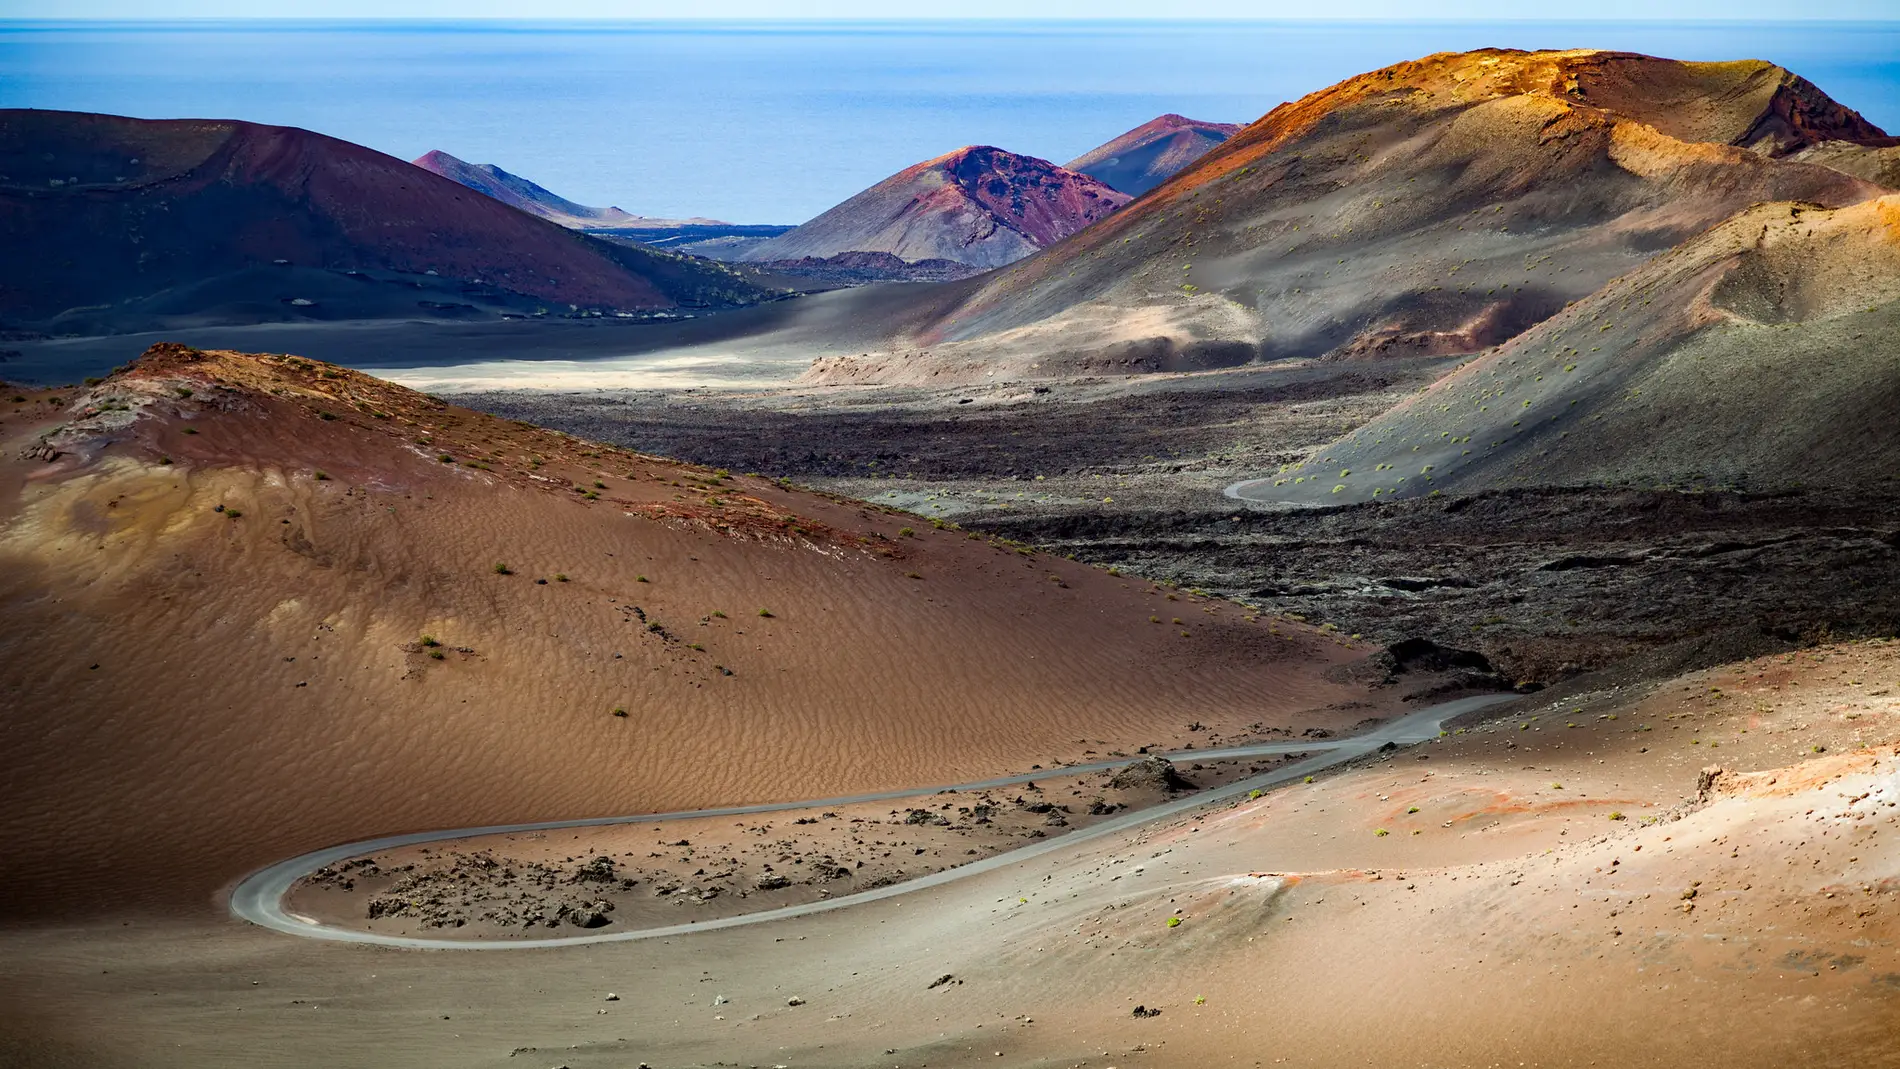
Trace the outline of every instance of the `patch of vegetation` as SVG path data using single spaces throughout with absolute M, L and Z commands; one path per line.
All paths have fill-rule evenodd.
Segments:
M 497 561 L 493 566 L 493 573 L 499 575 L 510 575 L 514 574 L 506 563 Z

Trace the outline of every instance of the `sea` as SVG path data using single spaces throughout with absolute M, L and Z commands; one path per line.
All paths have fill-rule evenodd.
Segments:
M 434 149 L 515 172 L 577 202 L 655 216 L 704 216 L 737 223 L 798 223 L 908 165 L 974 143 L 1063 162 L 1159 114 L 1174 112 L 1209 121 L 1250 122 L 1277 105 L 1360 72 L 1434 52 L 1482 47 L 1621 49 L 1692 60 L 1760 58 L 1787 66 L 1884 128 L 1900 132 L 1900 23 L 1591 22 L 1147 22 L 1111 21 L 702 22 L 296 21 L 78 22 L 0 20 L 0 107 L 67 109 L 156 118 L 217 117 L 305 127 L 409 159 Z

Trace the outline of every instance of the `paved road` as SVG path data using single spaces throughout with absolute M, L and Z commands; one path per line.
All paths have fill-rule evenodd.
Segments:
M 1388 723 L 1366 734 L 1347 738 L 1180 751 L 1160 755 L 1175 760 L 1202 760 L 1325 751 L 1290 765 L 1098 823 L 1083 830 L 1032 842 L 1012 850 L 904 882 L 830 899 L 736 916 L 643 929 L 540 938 L 495 940 L 394 936 L 328 925 L 286 911 L 282 900 L 295 883 L 315 870 L 350 858 L 405 846 L 477 836 L 764 813 L 931 795 L 946 789 L 972 791 L 1125 766 L 1130 759 L 1095 762 L 944 787 L 914 788 L 821 799 L 675 812 L 439 830 L 390 836 L 325 848 L 274 864 L 245 878 L 233 891 L 229 908 L 234 916 L 288 934 L 326 940 L 420 949 L 500 950 L 545 948 L 665 937 L 770 922 L 905 894 L 1011 865 L 1077 843 L 1114 834 L 1256 790 L 1289 783 L 1392 744 L 1409 745 L 1437 737 L 1445 721 L 1469 711 L 1515 699 L 1516 695 L 1480 695 L 1434 705 Z

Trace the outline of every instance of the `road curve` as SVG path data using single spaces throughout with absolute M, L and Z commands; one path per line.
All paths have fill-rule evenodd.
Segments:
M 1129 759 L 1086 763 L 957 785 L 905 789 L 821 799 L 674 812 L 464 828 L 401 834 L 334 846 L 287 859 L 249 875 L 233 889 L 228 907 L 234 916 L 266 928 L 307 938 L 404 948 L 450 950 L 502 950 L 548 948 L 665 937 L 771 922 L 906 894 L 1003 867 L 1077 843 L 1118 833 L 1255 790 L 1288 783 L 1392 744 L 1409 745 L 1438 737 L 1444 722 L 1465 712 L 1516 699 L 1513 694 L 1472 696 L 1434 705 L 1385 724 L 1366 734 L 1347 738 L 1169 752 L 1164 758 L 1204 760 L 1326 750 L 1282 768 L 1121 816 L 1057 837 L 1039 840 L 980 860 L 899 883 L 834 898 L 736 916 L 636 930 L 529 939 L 492 940 L 431 938 L 387 935 L 324 924 L 287 912 L 282 900 L 297 881 L 321 868 L 353 857 L 399 847 L 476 836 L 761 813 L 931 795 L 947 789 L 962 791 L 1002 787 L 1059 776 L 1122 767 Z

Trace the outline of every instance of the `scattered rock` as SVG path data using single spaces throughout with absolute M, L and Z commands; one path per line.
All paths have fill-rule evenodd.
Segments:
M 1197 785 L 1180 775 L 1172 763 L 1161 757 L 1152 755 L 1123 767 L 1110 779 L 1109 787 L 1120 790 L 1141 789 L 1156 789 L 1168 792 L 1195 789 Z

